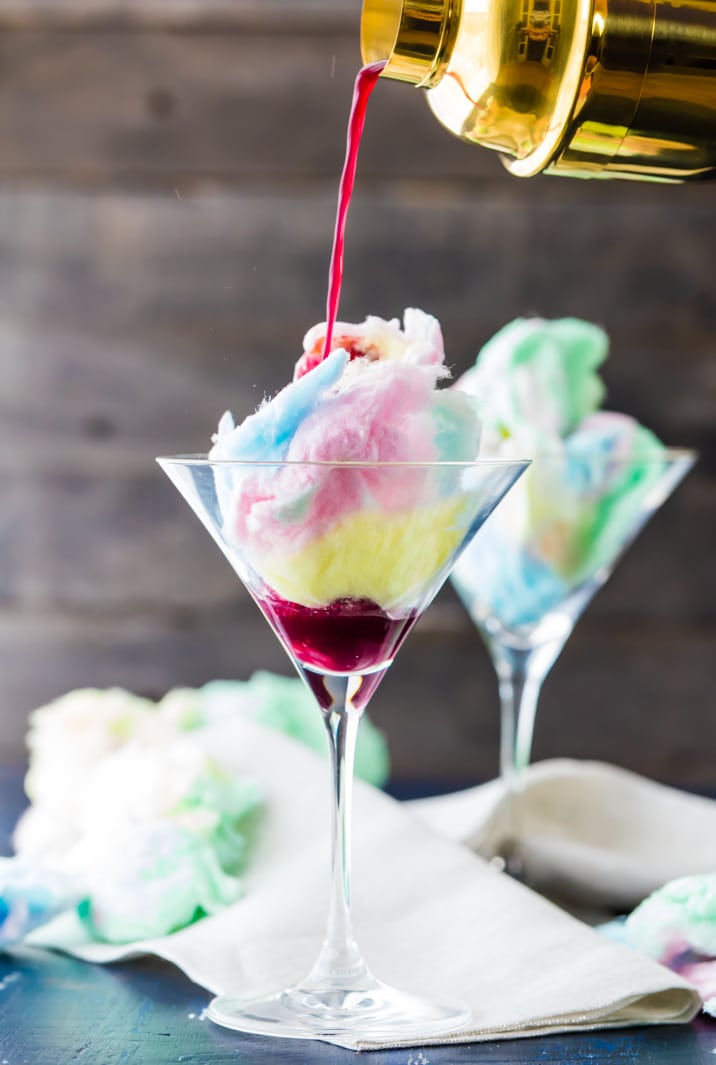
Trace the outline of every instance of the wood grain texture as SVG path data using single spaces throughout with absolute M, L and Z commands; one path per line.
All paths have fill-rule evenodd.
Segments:
M 358 53 L 354 0 L 68 1 L 0 0 L 0 490 L 0 759 L 20 758 L 27 711 L 78 684 L 123 685 L 150 694 L 223 676 L 247 677 L 257 667 L 289 670 L 281 651 L 217 550 L 152 462 L 157 453 L 201 451 L 225 406 L 244 416 L 287 379 L 305 329 L 323 316 L 326 271 L 347 109 Z M 518 314 L 577 315 L 602 323 L 612 336 L 613 353 L 606 370 L 610 406 L 634 413 L 670 443 L 699 447 L 700 465 L 640 539 L 582 621 L 546 686 L 537 728 L 536 753 L 605 757 L 656 777 L 704 786 L 712 785 L 716 560 L 716 336 L 714 206 L 710 188 L 510 178 L 492 154 L 462 145 L 439 128 L 418 91 L 382 83 L 371 107 L 349 227 L 343 317 L 399 314 L 405 305 L 420 305 L 441 317 L 451 363 L 459 373 L 494 330 Z M 468 778 L 493 775 L 498 757 L 495 682 L 475 632 L 448 591 L 409 641 L 373 704 L 375 716 L 388 731 L 397 775 Z
M 143 32 L 105 29 L 56 31 L 40 28 L 0 34 L 0 179 L 53 180 L 92 187 L 150 185 L 172 192 L 210 183 L 231 184 L 250 179 L 311 182 L 339 171 L 352 85 L 360 61 L 356 26 L 340 34 L 325 24 L 319 34 L 293 25 L 290 18 L 275 29 L 204 31 L 196 34 L 154 30 Z M 393 83 L 384 84 L 362 155 L 362 178 L 409 177 L 417 162 L 422 179 L 452 174 L 471 178 L 503 172 L 493 153 L 472 151 L 445 132 L 430 115 L 421 92 Z
M 247 1036 L 220 1029 L 200 1016 L 210 996 L 169 965 L 150 959 L 102 967 L 23 947 L 0 957 L 0 980 L 4 980 L 2 1050 L 8 1061 L 26 1061 L 38 1065 L 70 1065 L 83 1061 L 113 1065 L 220 1065 L 245 1061 L 255 1065 L 349 1065 L 357 1060 L 354 1052 L 313 1041 L 302 1050 L 295 1042 Z M 366 1065 L 398 1065 L 425 1060 L 430 1065 L 525 1065 L 539 1061 L 542 1065 L 632 1065 L 637 1061 L 655 1065 L 705 1065 L 712 1061 L 713 1027 L 706 1022 L 698 1020 L 687 1026 L 664 1026 L 608 1032 L 578 1033 L 485 1043 L 425 1048 L 421 1060 L 417 1049 L 361 1053 L 359 1060 Z
M 361 8 L 352 0 L 222 0 L 60 0 L 0 0 L 0 26 L 16 29 L 48 27 L 56 31 L 68 28 L 94 29 L 98 27 L 116 29 L 133 29 L 139 32 L 156 27 L 177 29 L 204 30 L 208 27 L 239 28 L 270 25 L 285 29 L 286 25 L 310 27 L 317 32 L 327 24 L 355 28 Z

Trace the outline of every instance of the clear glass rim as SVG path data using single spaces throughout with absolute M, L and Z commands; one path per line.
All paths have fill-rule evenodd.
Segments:
M 330 468 L 408 468 L 461 468 L 466 469 L 482 466 L 507 467 L 521 464 L 527 466 L 536 463 L 564 461 L 565 452 L 545 452 L 537 452 L 530 456 L 498 456 L 486 455 L 470 461 L 396 461 L 340 460 L 243 459 L 213 458 L 203 453 L 168 455 L 157 456 L 156 461 L 161 464 L 204 466 L 214 466 L 275 467 L 280 466 Z M 678 460 L 696 462 L 700 456 L 697 450 L 684 447 L 664 447 L 666 448 L 637 452 L 624 457 L 630 461 L 662 461 L 673 462 Z M 586 454 L 572 457 L 587 459 L 593 457 Z
M 511 467 L 518 465 L 529 466 L 532 460 L 528 458 L 487 457 L 469 461 L 411 461 L 395 462 L 354 460 L 293 460 L 275 459 L 271 460 L 231 459 L 213 459 L 204 454 L 157 456 L 156 461 L 161 464 L 184 465 L 213 467 L 230 466 L 275 468 L 280 466 L 295 467 L 343 468 L 371 469 L 375 468 L 392 469 L 429 468 L 438 469 L 447 468 L 468 469 L 480 466 Z
M 694 463 L 699 457 L 699 451 L 686 447 L 674 447 L 666 446 L 660 449 L 652 448 L 625 454 L 622 458 L 627 461 L 669 461 L 688 460 Z M 530 463 L 561 462 L 568 456 L 566 451 L 559 452 L 551 451 L 536 451 L 530 457 Z M 585 450 L 584 452 L 578 452 L 570 454 L 570 458 L 587 460 L 599 457 L 608 459 L 612 457 L 607 453 L 599 452 L 592 454 Z M 490 457 L 485 455 L 486 460 Z

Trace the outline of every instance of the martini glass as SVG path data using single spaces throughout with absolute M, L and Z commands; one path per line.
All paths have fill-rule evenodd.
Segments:
M 500 771 L 504 792 L 501 824 L 493 861 L 518 879 L 529 880 L 520 839 L 524 839 L 520 816 L 524 771 L 530 762 L 536 711 L 542 684 L 588 603 L 609 577 L 621 556 L 689 471 L 697 457 L 690 451 L 657 449 L 637 456 L 618 456 L 596 446 L 571 453 L 537 455 L 519 485 L 454 566 L 451 579 L 490 653 L 498 679 L 501 713 L 500 736 Z
M 211 1003 L 208 1016 L 217 1023 L 240 1031 L 296 1038 L 330 1039 L 344 1035 L 389 1042 L 453 1031 L 470 1017 L 466 1005 L 450 998 L 427 999 L 388 987 L 371 974 L 357 946 L 350 916 L 350 816 L 354 747 L 360 716 L 407 635 L 446 579 L 456 558 L 528 464 L 522 461 L 502 460 L 467 463 L 390 464 L 215 461 L 193 456 L 157 460 L 202 522 L 245 585 L 314 696 L 328 733 L 333 808 L 330 895 L 325 939 L 311 973 L 292 986 L 264 996 L 220 996 Z

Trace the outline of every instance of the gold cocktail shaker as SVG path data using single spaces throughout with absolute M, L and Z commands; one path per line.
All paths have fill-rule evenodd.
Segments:
M 387 60 L 384 75 L 424 87 L 434 115 L 452 132 L 467 141 L 498 150 L 512 174 L 528 176 L 543 172 L 582 177 L 610 177 L 670 181 L 713 176 L 716 171 L 716 0 L 364 0 L 361 33 L 364 62 Z

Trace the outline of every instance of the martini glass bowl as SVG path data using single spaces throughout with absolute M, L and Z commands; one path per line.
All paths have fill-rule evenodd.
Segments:
M 158 458 L 160 465 L 195 512 L 237 573 L 313 694 L 326 728 L 330 753 L 330 786 L 333 809 L 329 907 L 324 941 L 311 972 L 292 986 L 266 995 L 219 996 L 210 1004 L 209 1017 L 220 1025 L 246 1032 L 296 1038 L 363 1037 L 387 1043 L 450 1032 L 468 1021 L 469 1009 L 452 998 L 429 999 L 388 987 L 373 976 L 362 957 L 353 932 L 350 910 L 350 812 L 355 738 L 361 714 L 408 633 L 446 579 L 456 558 L 528 464 L 517 460 L 413 464 L 213 461 L 201 456 Z
M 530 763 L 536 711 L 541 687 L 586 606 L 609 577 L 621 556 L 691 468 L 697 455 L 684 449 L 659 449 L 630 456 L 610 453 L 597 446 L 572 453 L 534 455 L 530 469 L 496 514 L 464 552 L 452 571 L 452 581 L 490 653 L 498 679 L 500 700 L 500 771 L 505 797 L 497 851 L 488 856 L 518 879 L 530 880 L 519 839 L 525 839 L 520 823 L 524 771 Z

